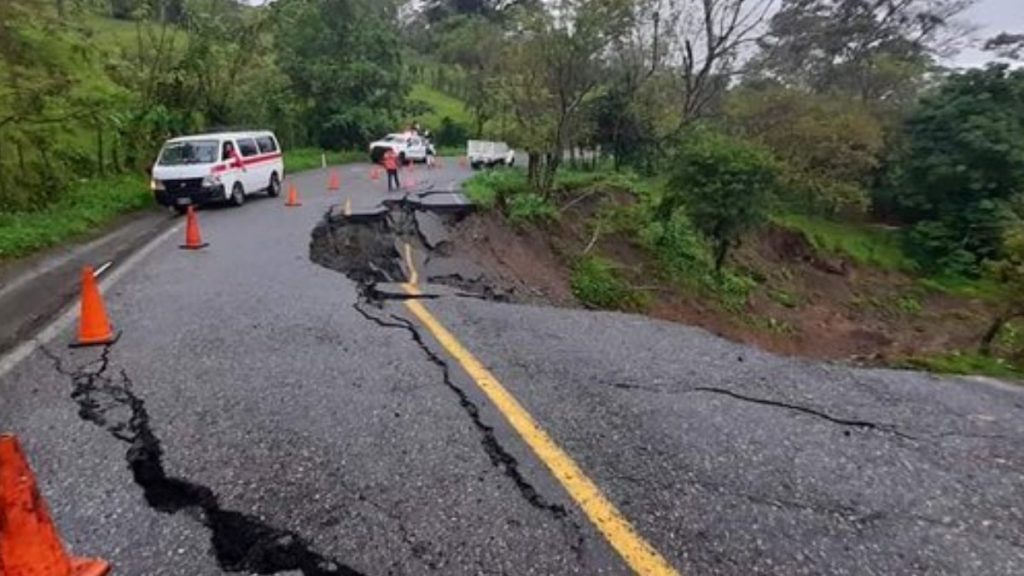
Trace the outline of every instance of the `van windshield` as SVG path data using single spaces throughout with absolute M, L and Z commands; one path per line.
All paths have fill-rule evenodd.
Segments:
M 161 153 L 157 165 L 166 166 L 174 166 L 192 164 L 205 164 L 217 162 L 219 144 L 217 140 L 192 140 L 188 141 L 182 141 L 166 144 Z

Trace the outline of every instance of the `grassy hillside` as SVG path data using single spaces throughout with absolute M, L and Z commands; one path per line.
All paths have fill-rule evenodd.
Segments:
M 473 124 L 472 116 L 466 109 L 464 103 L 460 100 L 445 94 L 425 84 L 414 84 L 409 96 L 409 100 L 414 103 L 418 102 L 428 107 L 429 111 L 419 115 L 415 118 L 425 127 L 436 131 L 440 127 L 442 119 L 447 116 L 453 121 L 468 128 Z M 415 119 L 409 118 L 410 122 Z

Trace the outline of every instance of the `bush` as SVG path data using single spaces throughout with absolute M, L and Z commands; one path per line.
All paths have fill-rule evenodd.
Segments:
M 464 147 L 469 137 L 469 130 L 464 126 L 453 121 L 448 115 L 442 118 L 440 126 L 434 135 L 434 144 L 439 147 Z
M 906 150 L 890 170 L 892 193 L 902 215 L 918 225 L 916 239 L 926 243 L 914 252 L 924 265 L 932 270 L 951 264 L 977 272 L 980 261 L 998 257 L 1011 200 L 1024 192 L 1024 70 L 1011 71 L 1005 66 L 993 65 L 986 69 L 951 75 L 934 93 L 923 99 L 908 121 Z M 954 258 L 944 264 L 941 255 L 959 252 Z M 963 262 L 964 251 L 972 262 Z
M 811 211 L 827 214 L 843 212 L 865 212 L 869 203 L 868 189 L 880 164 L 885 142 L 881 123 L 865 104 L 854 99 L 834 94 L 820 95 L 787 88 L 774 87 L 764 89 L 742 88 L 730 94 L 725 107 L 726 121 L 733 130 L 764 145 L 784 162 L 780 195 L 792 211 Z
M 463 190 L 467 197 L 475 204 L 483 208 L 488 209 L 505 203 L 507 199 L 515 195 L 526 192 L 528 188 L 526 177 L 523 171 L 517 169 L 505 170 L 499 169 L 480 172 L 463 183 Z
M 512 221 L 537 221 L 552 220 L 557 218 L 557 210 L 546 197 L 534 192 L 526 192 L 509 196 L 507 200 L 507 214 Z
M 619 276 L 611 263 L 599 257 L 589 256 L 581 259 L 574 267 L 571 279 L 571 288 L 573 293 L 583 304 L 596 308 L 629 311 L 643 310 L 646 306 L 646 299 Z
M 766 151 L 749 142 L 732 138 L 706 129 L 696 129 L 687 134 L 677 153 L 668 186 L 657 210 L 657 218 L 666 223 L 680 207 L 684 208 L 692 223 L 712 243 L 714 270 L 721 270 L 729 249 L 738 243 L 742 234 L 750 228 L 765 219 L 769 200 L 775 187 L 779 172 L 778 165 Z
M 687 216 L 680 210 L 668 222 L 654 221 L 648 223 L 638 231 L 640 243 L 657 258 L 663 272 L 670 280 L 711 297 L 721 303 L 725 308 L 736 311 L 745 308 L 750 291 L 757 284 L 749 277 L 727 270 L 715 270 L 707 243 Z

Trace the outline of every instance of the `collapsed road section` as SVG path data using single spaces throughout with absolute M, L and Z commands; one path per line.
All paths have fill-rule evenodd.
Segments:
M 467 391 L 454 380 L 449 363 L 426 343 L 416 324 L 397 314 L 387 314 L 385 305 L 388 300 L 431 299 L 443 297 L 467 297 L 508 301 L 510 293 L 495 286 L 483 271 L 468 263 L 451 257 L 448 229 L 472 209 L 471 203 L 458 191 L 429 189 L 386 200 L 377 205 L 366 207 L 334 206 L 313 231 L 309 255 L 313 262 L 344 274 L 359 286 L 360 300 L 352 305 L 361 316 L 381 327 L 405 331 L 423 352 L 427 360 L 439 368 L 443 384 L 452 392 L 480 435 L 480 444 L 492 465 L 508 478 L 525 501 L 560 522 L 567 543 L 580 563 L 584 563 L 582 527 L 566 507 L 546 499 L 521 472 L 518 460 L 502 445 L 494 427 L 484 421 L 480 408 Z
M 324 267 L 341 272 L 357 283 L 363 296 L 370 300 L 403 299 L 409 297 L 401 285 L 409 281 L 419 286 L 419 299 L 446 296 L 476 297 L 503 301 L 513 299 L 513 290 L 502 286 L 474 263 L 453 257 L 448 230 L 472 210 L 472 205 L 461 192 L 453 188 L 435 188 L 431 187 L 397 197 L 387 198 L 372 206 L 334 206 L 313 232 L 310 248 L 311 260 Z

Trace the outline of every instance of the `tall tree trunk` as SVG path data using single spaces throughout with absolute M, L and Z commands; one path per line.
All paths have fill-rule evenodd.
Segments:
M 715 242 L 714 251 L 714 268 L 716 273 L 720 273 L 724 264 L 729 248 L 729 242 L 724 240 L 719 240 Z
M 534 151 L 528 151 L 528 182 L 532 188 L 540 190 L 541 155 Z
M 979 347 L 979 353 L 985 356 L 990 356 L 992 345 L 1006 324 L 1006 323 L 1015 318 L 1024 317 L 1024 311 L 1014 311 L 996 316 L 982 337 Z

